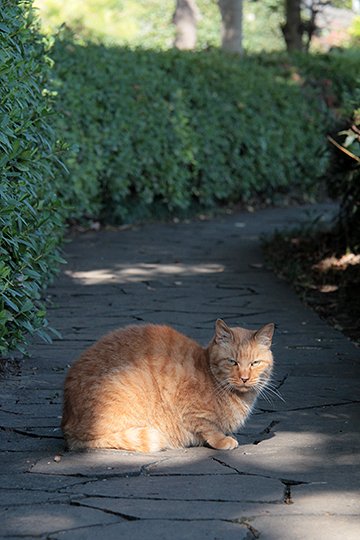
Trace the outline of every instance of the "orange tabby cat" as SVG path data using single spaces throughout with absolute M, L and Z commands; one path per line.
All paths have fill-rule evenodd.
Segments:
M 239 328 L 230 328 L 221 320 L 217 320 L 215 334 L 207 348 L 202 348 L 197 343 L 169 327 L 156 325 L 130 326 L 110 333 L 84 352 L 68 373 L 65 383 L 62 428 L 70 449 L 91 448 L 113 448 L 144 452 L 206 444 L 221 450 L 237 448 L 238 441 L 228 434 L 243 425 L 252 408 L 257 397 L 270 382 L 273 360 L 270 349 L 274 328 L 274 324 L 268 324 L 256 331 Z

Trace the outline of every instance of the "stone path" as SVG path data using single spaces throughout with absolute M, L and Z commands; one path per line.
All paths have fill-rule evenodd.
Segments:
M 254 214 L 241 213 L 207 222 L 180 224 L 153 224 L 131 230 L 88 233 L 77 236 L 66 247 L 67 265 L 49 292 L 51 324 L 62 332 L 64 339 L 53 344 L 36 343 L 32 348 L 32 357 L 23 364 L 20 374 L 11 376 L 0 383 L 0 538 L 96 539 L 177 539 L 354 540 L 360 537 L 359 505 L 359 405 L 360 399 L 359 350 L 300 303 L 288 286 L 265 268 L 259 244 L 259 234 L 307 219 L 309 213 L 303 209 L 264 210 Z M 276 383 L 285 400 L 259 401 L 256 411 L 238 437 L 241 446 L 234 451 L 220 452 L 205 447 L 143 455 L 116 451 L 101 451 L 89 453 L 65 453 L 60 428 L 62 385 L 67 367 L 83 349 L 108 330 L 130 323 L 145 322 L 168 323 L 204 344 L 212 337 L 214 320 L 221 316 L 230 325 L 238 324 L 252 328 L 274 320 L 278 327 L 275 340 Z M 328 207 L 317 207 L 324 214 Z

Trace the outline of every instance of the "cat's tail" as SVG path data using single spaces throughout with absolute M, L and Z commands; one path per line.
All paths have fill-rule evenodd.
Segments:
M 69 450 L 85 449 L 108 448 L 142 452 L 154 452 L 170 448 L 171 446 L 162 433 L 155 428 L 151 427 L 130 427 L 121 432 L 113 433 L 109 433 L 93 439 L 81 440 L 65 432 L 65 435 Z

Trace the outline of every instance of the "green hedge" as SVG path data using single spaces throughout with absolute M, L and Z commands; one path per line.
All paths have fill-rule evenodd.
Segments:
M 258 57 L 258 61 L 265 66 L 277 69 L 283 77 L 290 79 L 295 79 L 299 78 L 304 86 L 310 88 L 316 88 L 320 96 L 330 108 L 341 108 L 348 105 L 349 97 L 353 95 L 357 85 L 360 60 L 360 48 L 337 49 L 329 53 L 321 53 L 307 54 L 295 53 L 289 57 L 286 53 L 277 53 L 264 54 Z M 347 108 L 346 113 L 350 112 Z
M 327 113 L 318 96 L 318 89 L 306 87 L 283 74 L 279 67 L 262 65 L 261 60 L 254 58 L 242 59 L 214 50 L 194 53 L 190 52 L 135 50 L 92 43 L 77 44 L 65 35 L 57 39 L 52 55 L 55 60 L 57 92 L 57 127 L 74 151 L 66 163 L 71 175 L 64 178 L 63 192 L 68 203 L 73 204 L 73 217 L 90 216 L 117 222 L 128 221 L 162 215 L 166 212 L 181 213 L 197 206 L 208 208 L 218 203 L 256 198 L 275 200 L 278 194 L 297 191 L 305 195 L 314 192 L 327 164 L 327 148 L 325 134 L 327 123 Z
M 0 8 L 0 216 L 0 355 L 6 355 L 9 350 L 18 349 L 22 351 L 28 335 L 39 334 L 45 339 L 49 339 L 44 303 L 41 299 L 42 289 L 53 273 L 59 261 L 57 249 L 63 227 L 59 203 L 54 193 L 54 136 L 48 124 L 49 105 L 45 90 L 48 68 L 42 38 L 38 35 L 30 1 L 7 0 Z

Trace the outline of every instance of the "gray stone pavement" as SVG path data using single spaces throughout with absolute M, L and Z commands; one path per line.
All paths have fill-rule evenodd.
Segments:
M 31 358 L 24 361 L 20 373 L 0 382 L 0 534 L 1 538 L 96 539 L 177 539 L 353 540 L 360 538 L 359 451 L 360 354 L 358 349 L 300 302 L 288 285 L 277 279 L 264 265 L 258 235 L 314 217 L 314 210 L 291 208 L 230 215 L 209 221 L 173 224 L 152 224 L 128 230 L 89 232 L 75 236 L 65 249 L 68 264 L 48 292 L 50 324 L 62 332 L 64 340 L 56 340 L 53 345 L 34 343 Z M 253 328 L 272 321 L 277 323 L 274 351 L 276 362 L 275 380 L 284 400 L 259 401 L 255 412 L 243 430 L 236 434 L 241 445 L 233 451 L 221 452 L 207 448 L 195 448 L 141 455 L 119 451 L 97 451 L 85 453 L 65 453 L 60 428 L 62 386 L 67 368 L 82 350 L 107 331 L 126 324 L 148 322 L 169 324 L 204 344 L 212 337 L 214 321 L 220 316 L 229 324 Z M 315 210 L 326 216 L 329 207 L 321 206 Z

